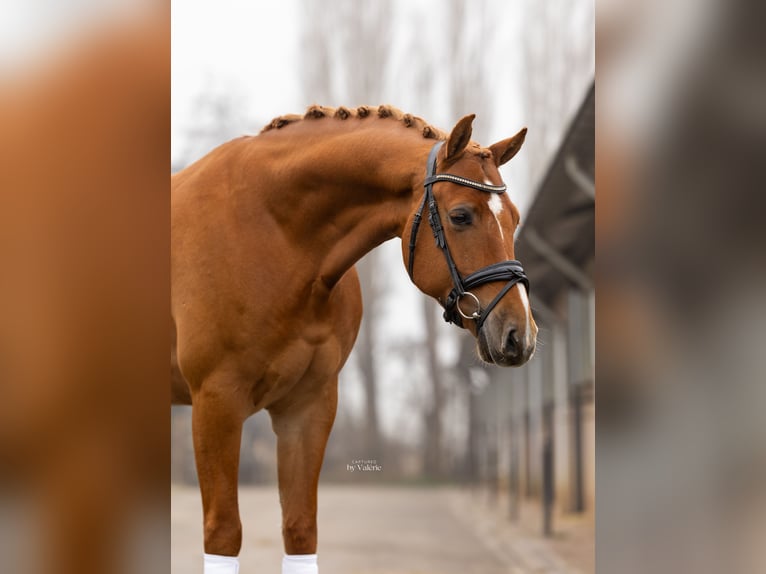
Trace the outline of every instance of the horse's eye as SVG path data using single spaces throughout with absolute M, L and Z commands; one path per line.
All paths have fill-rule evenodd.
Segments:
M 450 220 L 452 224 L 459 226 L 463 226 L 470 225 L 472 221 L 472 217 L 469 211 L 462 210 L 456 210 L 449 213 Z

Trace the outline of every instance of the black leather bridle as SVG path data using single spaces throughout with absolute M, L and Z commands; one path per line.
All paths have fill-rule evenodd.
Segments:
M 410 279 L 414 281 L 413 276 L 416 239 L 424 208 L 428 205 L 428 220 L 438 247 L 443 251 L 454 286 L 443 305 L 445 309 L 443 316 L 446 321 L 463 327 L 461 318 L 475 320 L 477 334 L 490 313 L 506 293 L 516 284 L 521 282 L 529 292 L 529 283 L 520 262 L 516 260 L 509 260 L 496 263 L 483 268 L 463 278 L 459 272 L 448 247 L 437 205 L 432 188 L 435 182 L 445 181 L 471 188 L 487 193 L 502 194 L 507 190 L 505 185 L 498 186 L 486 184 L 448 173 L 436 174 L 437 154 L 444 142 L 440 141 L 433 146 L 428 157 L 423 199 L 414 217 L 410 235 L 408 269 Z M 479 299 L 469 290 L 484 284 L 498 281 L 507 281 L 505 285 L 483 311 Z M 472 298 L 477 309 L 469 315 L 465 314 L 460 306 L 460 300 L 466 296 Z

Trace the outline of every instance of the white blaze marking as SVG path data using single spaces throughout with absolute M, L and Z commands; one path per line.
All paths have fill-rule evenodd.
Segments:
M 500 222 L 499 218 L 500 214 L 503 210 L 502 202 L 499 195 L 495 194 L 491 194 L 488 200 L 488 205 L 496 220 L 501 234 L 501 238 L 504 243 L 504 234 Z
M 526 348 L 531 344 L 530 338 L 531 334 L 531 311 L 526 289 L 523 284 L 517 282 L 516 286 L 519 292 L 519 296 L 523 305 L 525 314 L 525 322 L 523 332 L 523 340 Z M 499 195 L 492 193 L 488 201 L 488 205 L 496 220 L 500 231 L 501 237 L 504 242 L 504 234 L 500 222 L 499 217 L 503 210 L 503 205 Z M 492 185 L 491 181 L 485 180 L 485 183 Z
M 524 342 L 525 346 L 529 346 L 530 343 L 529 338 L 531 331 L 530 327 L 531 323 L 531 314 L 529 302 L 527 295 L 526 289 L 522 283 L 517 283 L 516 286 L 519 292 L 519 295 L 525 310 L 526 317 L 524 329 Z

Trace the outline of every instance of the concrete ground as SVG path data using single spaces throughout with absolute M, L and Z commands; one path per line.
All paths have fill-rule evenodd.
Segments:
M 437 488 L 329 485 L 321 487 L 319 497 L 319 561 L 321 574 L 522 574 L 530 573 L 587 574 L 592 571 L 592 528 L 587 524 L 568 524 L 552 539 L 544 539 L 523 524 L 511 524 L 496 505 L 492 506 L 482 497 L 458 488 Z M 280 532 L 280 513 L 276 487 L 241 487 L 239 496 L 243 527 L 243 548 L 240 556 L 241 574 L 279 574 L 283 550 Z M 195 488 L 174 486 L 172 492 L 172 574 L 202 574 L 202 522 L 200 496 Z

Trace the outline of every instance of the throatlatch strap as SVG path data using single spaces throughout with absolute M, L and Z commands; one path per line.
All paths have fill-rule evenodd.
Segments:
M 417 235 L 426 201 L 426 194 L 424 194 L 420 205 L 413 218 L 409 246 L 408 271 L 410 279 L 414 281 L 413 277 L 414 261 L 414 253 Z
M 411 230 L 409 248 L 408 273 L 411 280 L 413 280 L 414 262 L 414 253 L 418 230 L 422 219 L 422 214 L 429 197 L 433 198 L 430 184 L 424 184 L 425 190 L 422 201 L 413 219 L 413 224 Z M 427 165 L 426 178 L 435 173 L 436 165 L 436 158 L 439 150 L 444 142 L 439 140 L 431 149 L 427 161 Z

